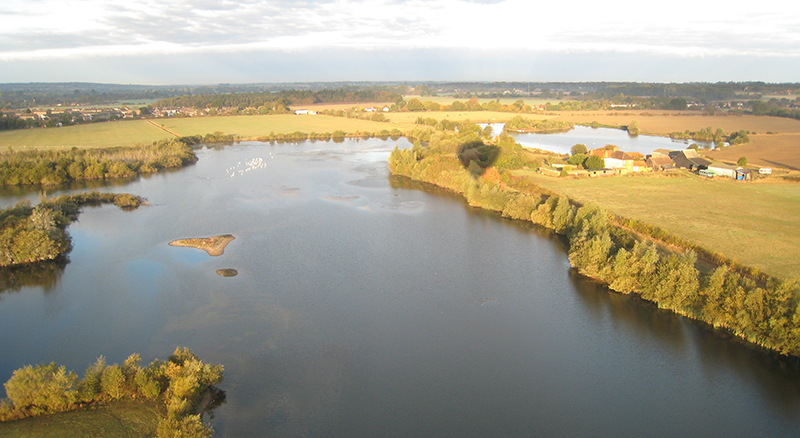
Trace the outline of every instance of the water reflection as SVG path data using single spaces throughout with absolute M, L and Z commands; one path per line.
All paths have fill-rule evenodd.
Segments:
M 22 288 L 35 287 L 40 288 L 46 292 L 54 289 L 63 273 L 66 266 L 69 262 L 68 258 L 63 257 L 55 261 L 49 261 L 12 267 L 0 267 L 0 294 L 4 292 L 19 292 Z

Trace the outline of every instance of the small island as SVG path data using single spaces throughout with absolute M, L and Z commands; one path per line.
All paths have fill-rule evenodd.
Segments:
M 224 250 L 228 243 L 235 239 L 234 235 L 228 234 L 221 235 L 205 238 L 193 238 L 174 240 L 169 243 L 170 246 L 191 247 L 204 250 L 211 256 L 219 256 L 223 254 Z
M 220 269 L 216 270 L 217 274 L 223 277 L 234 277 L 238 275 L 238 271 L 236 269 L 228 268 L 224 268 L 226 269 Z

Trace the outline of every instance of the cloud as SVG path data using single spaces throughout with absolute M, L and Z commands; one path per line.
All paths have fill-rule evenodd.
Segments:
M 783 2 L 763 0 L 757 4 L 739 2 L 721 7 L 714 1 L 678 0 L 645 8 L 638 0 L 535 2 L 527 0 L 209 0 L 139 0 L 131 2 L 101 2 L 97 0 L 6 0 L 0 15 L 8 24 L 0 28 L 0 60 L 8 62 L 82 59 L 92 60 L 134 57 L 157 60 L 159 56 L 182 56 L 211 59 L 233 59 L 235 53 L 245 59 L 255 53 L 273 57 L 289 53 L 301 59 L 310 53 L 343 52 L 356 59 L 368 59 L 371 51 L 389 51 L 393 53 L 469 53 L 477 51 L 516 53 L 518 57 L 560 54 L 569 58 L 582 54 L 615 53 L 692 59 L 729 57 L 800 58 L 800 15 L 786 13 Z M 720 65 L 720 69 L 737 67 Z

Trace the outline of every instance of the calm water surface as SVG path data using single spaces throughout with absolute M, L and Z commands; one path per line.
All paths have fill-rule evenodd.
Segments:
M 611 144 L 618 146 L 621 151 L 630 152 L 638 152 L 648 155 L 657 149 L 679 150 L 687 148 L 691 143 L 696 143 L 702 147 L 712 147 L 713 144 L 699 141 L 674 140 L 667 137 L 661 137 L 641 135 L 632 137 L 625 131 L 617 129 L 576 126 L 572 130 L 563 133 L 547 134 L 517 133 L 511 134 L 523 147 L 542 149 L 569 155 L 571 147 L 579 143 L 584 144 L 590 149 L 602 148 L 606 145 Z M 496 134 L 502 132 L 502 124 L 493 130 Z
M 205 361 L 225 364 L 226 402 L 211 421 L 220 437 L 439 437 L 774 436 L 796 436 L 800 426 L 800 370 L 797 365 L 630 297 L 619 295 L 571 274 L 563 243 L 544 231 L 468 207 L 457 197 L 405 181 L 389 181 L 385 161 L 396 142 L 373 140 L 272 145 L 251 143 L 200 150 L 197 165 L 100 190 L 132 192 L 147 197 L 153 205 L 127 213 L 111 206 L 87 208 L 70 228 L 75 248 L 65 269 L 45 285 L 0 293 L 0 381 L 25 364 L 55 361 L 81 373 L 100 354 L 117 363 L 137 351 L 145 361 L 166 357 L 177 346 L 188 346 Z M 196 249 L 167 246 L 172 239 L 224 234 L 237 236 L 221 257 L 211 257 Z M 36 193 L 6 192 L 2 200 L 5 205 Z M 238 277 L 220 278 L 215 269 L 237 268 Z

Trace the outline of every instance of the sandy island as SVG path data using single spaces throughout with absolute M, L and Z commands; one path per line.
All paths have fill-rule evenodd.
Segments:
M 235 269 L 230 268 L 226 268 L 224 269 L 220 269 L 216 270 L 216 273 L 221 276 L 226 277 L 234 277 L 238 275 L 238 271 Z
M 234 235 L 227 234 L 205 238 L 192 238 L 175 240 L 169 243 L 170 246 L 191 247 L 204 250 L 211 256 L 219 256 L 223 254 L 224 250 L 228 243 L 235 239 Z

